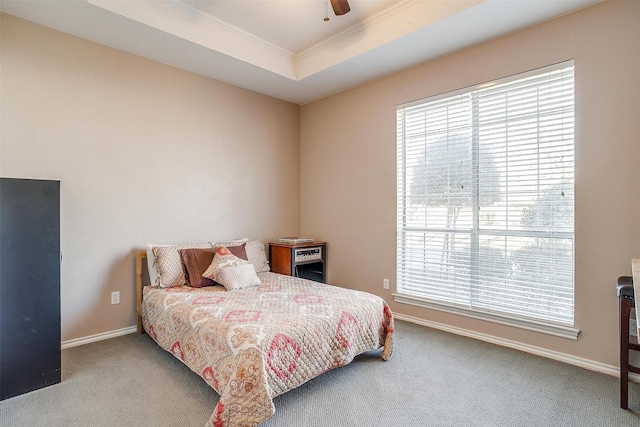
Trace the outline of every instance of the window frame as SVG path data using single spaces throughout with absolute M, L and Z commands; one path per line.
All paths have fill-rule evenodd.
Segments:
M 571 292 L 572 316 L 572 324 L 561 322 L 547 321 L 529 316 L 523 316 L 513 313 L 474 308 L 404 292 L 400 290 L 400 272 L 402 259 L 401 241 L 405 232 L 412 227 L 406 227 L 406 217 L 402 209 L 406 202 L 400 199 L 407 196 L 406 188 L 401 188 L 401 184 L 406 187 L 408 180 L 405 166 L 401 164 L 401 157 L 400 148 L 403 141 L 398 128 L 398 160 L 397 183 L 398 187 L 397 234 L 397 272 L 396 291 L 393 295 L 394 301 L 401 303 L 445 312 L 520 328 L 570 339 L 577 340 L 579 330 L 575 328 L 575 255 L 575 224 L 570 231 L 565 232 L 553 233 L 554 237 L 561 237 L 571 240 L 572 282 Z M 491 81 L 404 104 L 398 106 L 398 119 L 400 123 L 400 111 L 408 108 L 432 103 L 461 96 L 483 89 L 536 76 L 553 71 L 575 66 L 572 60 L 559 63 Z M 521 234 L 528 237 L 549 237 L 549 233 L 545 231 L 535 231 L 529 230 L 523 233 L 516 231 L 482 229 L 482 235 L 490 234 L 503 235 Z M 478 196 L 474 193 L 473 200 L 473 226 L 469 234 L 478 233 L 480 229 L 475 211 L 478 207 Z M 473 167 L 473 179 L 478 179 L 478 157 L 474 154 Z M 573 154 L 576 146 L 572 141 Z M 575 135 L 575 121 L 572 134 Z M 576 169 L 572 168 L 572 177 Z M 575 209 L 572 216 L 575 220 Z M 575 101 L 575 91 L 572 99 Z M 575 73 L 573 79 L 575 85 Z M 422 229 L 426 231 L 426 226 Z M 538 168 L 538 177 L 540 172 Z

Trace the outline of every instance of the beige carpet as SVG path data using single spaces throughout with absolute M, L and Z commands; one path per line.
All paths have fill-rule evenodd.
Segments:
M 377 352 L 361 355 L 351 365 L 328 372 L 296 389 L 275 399 L 276 413 L 263 427 L 339 426 L 640 426 L 640 385 L 630 384 L 630 411 L 618 409 L 618 379 L 539 357 L 403 322 L 396 321 L 396 353 L 391 361 L 383 362 Z M 146 335 L 132 334 L 63 351 L 63 380 L 60 384 L 0 402 L 0 427 L 160 426 L 202 427 L 211 414 L 218 398 L 217 394 L 177 359 L 161 349 Z

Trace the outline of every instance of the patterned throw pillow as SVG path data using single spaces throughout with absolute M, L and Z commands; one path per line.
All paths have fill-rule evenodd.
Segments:
M 246 239 L 239 239 L 241 240 L 214 243 L 216 247 L 221 246 L 231 247 L 246 244 L 246 248 L 247 260 L 254 265 L 256 272 L 266 272 L 270 271 L 270 267 L 267 258 L 264 244 L 259 240 L 250 240 Z
M 218 275 L 221 268 L 229 266 L 234 266 L 242 264 L 246 264 L 249 262 L 236 256 L 225 246 L 217 246 L 216 252 L 211 263 L 202 275 L 203 277 L 208 278 L 217 282 L 220 283 L 218 279 Z
M 218 283 L 206 277 L 203 277 L 203 274 L 211 263 L 216 252 L 216 248 L 208 248 L 204 249 L 183 249 L 179 251 L 184 269 L 186 273 L 186 285 L 191 287 L 198 288 L 217 285 Z M 228 247 L 229 251 L 241 259 L 247 260 L 245 244 L 238 246 Z
M 237 290 L 260 285 L 261 281 L 257 275 L 253 264 L 247 263 L 245 264 L 229 266 L 220 268 L 217 280 L 222 285 L 228 290 Z
M 188 244 L 167 246 L 153 246 L 152 251 L 155 258 L 155 264 L 157 272 L 157 277 L 155 285 L 163 288 L 167 288 L 179 286 L 186 284 L 186 279 L 179 252 L 180 249 L 199 248 L 210 248 L 214 246 L 208 241 L 203 243 Z

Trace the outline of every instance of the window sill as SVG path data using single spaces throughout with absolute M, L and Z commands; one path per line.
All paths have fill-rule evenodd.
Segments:
M 573 340 L 577 340 L 580 331 L 572 327 L 552 324 L 547 324 L 524 318 L 519 317 L 480 311 L 454 306 L 449 304 L 436 302 L 415 296 L 394 293 L 393 296 L 395 302 L 431 309 L 477 319 L 505 325 Z

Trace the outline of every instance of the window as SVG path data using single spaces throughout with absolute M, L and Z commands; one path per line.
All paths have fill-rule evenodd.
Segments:
M 573 329 L 574 315 L 574 91 L 573 60 L 497 81 L 399 106 L 397 111 L 398 137 L 397 292 L 393 297 L 398 301 L 466 315 L 576 339 L 578 331 Z

